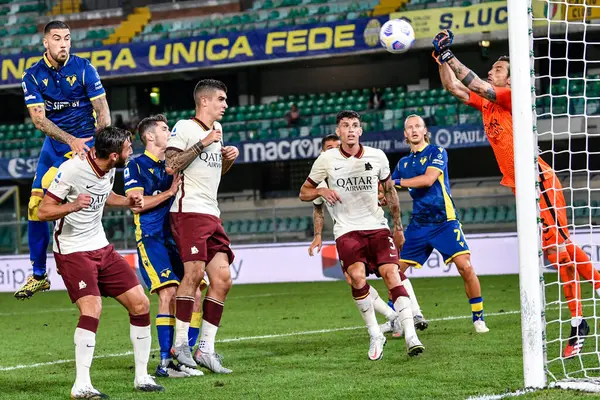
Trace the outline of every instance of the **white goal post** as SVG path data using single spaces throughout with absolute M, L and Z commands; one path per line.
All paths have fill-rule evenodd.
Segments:
M 524 383 L 525 388 L 555 387 L 600 392 L 600 336 L 598 326 L 600 298 L 600 280 L 594 270 L 599 270 L 600 240 L 600 102 L 600 0 L 507 0 L 514 142 L 518 242 Z M 565 214 L 566 229 L 560 229 L 561 223 L 555 222 L 565 242 L 556 238 L 556 248 L 562 254 L 575 253 L 560 259 L 558 268 L 547 261 L 542 251 L 541 232 L 546 233 L 548 225 L 540 220 L 540 202 L 555 203 L 550 212 L 556 222 Z M 538 155 L 552 166 L 557 178 L 549 185 L 539 179 Z M 577 234 L 574 245 L 569 244 L 567 229 L 572 237 Z M 565 204 L 558 200 L 561 193 L 565 200 Z M 574 277 L 568 277 L 567 271 L 572 271 Z M 567 302 L 567 292 L 571 299 Z
M 509 48 L 515 161 L 517 201 L 517 220 L 522 337 L 524 378 L 525 387 L 540 388 L 546 386 L 544 345 L 543 296 L 541 284 L 540 234 L 537 218 L 539 213 L 537 205 L 537 142 L 534 131 L 532 80 L 531 71 L 533 71 L 532 38 L 531 2 L 527 0 L 508 0 Z

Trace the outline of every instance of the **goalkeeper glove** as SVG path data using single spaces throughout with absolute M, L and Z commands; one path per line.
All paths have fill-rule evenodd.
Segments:
M 432 56 L 436 61 L 440 65 L 455 57 L 450 48 L 453 42 L 454 34 L 449 30 L 445 30 L 438 33 L 434 38 L 432 42 L 434 49 Z
M 439 32 L 433 39 L 432 43 L 436 52 L 440 54 L 443 53 L 444 50 L 449 49 L 452 44 L 454 35 L 451 30 L 445 30 Z

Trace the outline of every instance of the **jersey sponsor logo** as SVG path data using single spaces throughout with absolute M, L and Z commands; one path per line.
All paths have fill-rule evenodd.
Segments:
M 66 78 L 67 82 L 70 84 L 71 88 L 77 79 L 77 76 L 74 74 L 75 75 L 66 76 Z
M 108 193 L 100 195 L 94 196 L 92 196 L 92 197 L 90 205 L 87 210 L 95 211 L 103 207 L 107 199 L 109 194 Z
M 434 159 L 432 162 L 432 164 L 441 165 L 443 166 L 444 164 L 443 160 Z
M 221 168 L 222 164 L 222 153 L 202 152 L 199 156 L 200 160 L 204 161 L 207 165 L 208 167 L 213 168 Z
M 99 90 L 102 89 L 102 85 L 101 81 L 97 81 L 95 84 L 95 90 Z
M 29 95 L 25 97 L 25 101 L 33 100 L 37 98 L 36 97 L 35 95 Z
M 443 157 L 443 155 L 442 154 L 438 154 L 437 158 L 440 159 L 444 158 Z
M 54 102 L 47 100 L 45 102 L 45 106 L 46 110 L 51 111 L 59 111 L 68 108 L 75 108 L 80 106 L 80 101 L 78 100 L 70 102 L 71 101 L 58 101 Z
M 48 80 L 49 79 L 46 78 L 42 79 L 42 81 L 46 87 L 48 84 Z
M 358 177 L 338 178 L 336 181 L 336 185 L 341 188 L 346 192 L 369 191 L 373 190 L 374 186 L 373 180 L 373 176 L 367 176 L 363 177 Z
M 125 186 L 127 186 L 131 185 L 135 183 L 138 183 L 138 181 L 134 179 L 132 179 L 128 181 L 125 184 Z

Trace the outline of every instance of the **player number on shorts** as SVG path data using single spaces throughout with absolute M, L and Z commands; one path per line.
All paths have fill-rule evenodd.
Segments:
M 390 237 L 388 237 L 388 239 L 390 242 L 390 249 L 395 250 L 395 245 L 393 239 Z
M 459 229 L 454 229 L 454 231 L 456 234 L 457 235 L 456 240 L 459 241 L 460 241 L 461 234 L 461 230 Z

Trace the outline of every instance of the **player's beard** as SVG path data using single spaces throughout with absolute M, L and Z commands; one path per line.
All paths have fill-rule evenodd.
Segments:
M 115 163 L 114 167 L 119 168 L 123 168 L 125 165 L 127 161 L 127 159 L 119 158 Z
M 68 51 L 64 50 L 60 50 L 60 51 L 56 53 L 50 52 L 50 54 L 53 60 L 55 60 L 58 64 L 63 65 L 66 61 L 69 55 Z

